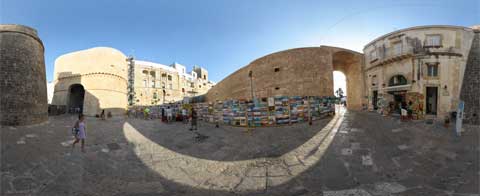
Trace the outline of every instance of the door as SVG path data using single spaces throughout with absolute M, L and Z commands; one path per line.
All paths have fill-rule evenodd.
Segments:
M 373 96 L 372 103 L 374 110 L 377 110 L 378 109 L 377 105 L 378 99 L 378 91 L 374 90 L 376 91 L 373 91 Z
M 437 106 L 438 92 L 438 88 L 436 87 L 426 87 L 426 114 L 436 115 L 437 113 Z

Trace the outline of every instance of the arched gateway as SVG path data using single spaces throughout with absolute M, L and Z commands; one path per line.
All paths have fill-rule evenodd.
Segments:
M 340 71 L 345 74 L 347 82 L 347 108 L 356 110 L 361 109 L 366 99 L 364 99 L 364 84 L 362 68 L 363 54 L 342 48 L 324 46 L 318 47 L 298 48 L 283 51 L 267 55 L 252 62 L 248 65 L 238 70 L 214 86 L 207 94 L 207 101 L 223 100 L 230 99 L 251 99 L 254 95 L 256 98 L 276 96 L 333 96 L 334 91 L 333 86 L 333 71 Z

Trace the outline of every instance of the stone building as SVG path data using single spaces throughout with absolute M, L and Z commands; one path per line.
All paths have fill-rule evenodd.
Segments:
M 135 60 L 135 80 L 134 84 L 135 94 L 135 105 L 154 105 L 179 101 L 181 101 L 186 97 L 191 97 L 205 94 L 214 84 L 213 82 L 208 80 L 208 72 L 203 68 L 194 65 L 193 71 L 187 73 L 187 69 L 185 66 L 178 63 L 174 63 L 169 66 L 157 63 L 149 62 L 147 61 Z
M 346 75 L 347 81 L 347 93 L 350 97 L 347 101 L 347 106 L 351 109 L 360 109 L 365 100 L 364 98 L 363 61 L 363 54 L 349 50 L 340 48 L 325 46 L 319 47 L 299 48 L 287 50 L 267 55 L 252 62 L 248 65 L 238 70 L 214 86 L 206 95 L 208 102 L 219 100 L 234 99 L 245 99 L 262 98 L 276 96 L 333 96 L 333 71 L 337 70 L 342 72 Z
M 54 95 L 52 101 L 52 105 L 66 105 L 69 111 L 73 111 L 82 112 L 86 115 L 93 116 L 101 113 L 102 110 L 106 110 L 106 113 L 110 112 L 114 115 L 124 114 L 127 106 L 127 72 L 128 66 L 126 61 L 127 57 L 121 52 L 115 49 L 106 47 L 97 47 L 89 49 L 73 52 L 58 57 L 55 62 L 54 75 Z
M 26 125 L 40 123 L 48 120 L 48 109 L 45 68 L 44 53 L 44 47 L 42 42 L 38 36 L 36 30 L 26 26 L 13 25 L 0 25 L 0 120 L 0 125 Z
M 385 107 L 392 102 L 397 112 L 402 104 L 411 103 L 419 114 L 424 114 L 443 119 L 456 109 L 460 99 L 460 95 L 467 62 L 474 35 L 473 29 L 456 26 L 418 26 L 391 32 L 372 41 L 364 47 L 366 92 L 368 96 L 368 107 L 372 110 Z
M 186 97 L 194 96 L 204 94 L 215 84 L 208 80 L 208 74 L 206 69 L 199 67 L 188 74 L 185 66 L 175 63 L 169 66 L 151 62 L 137 60 L 133 60 L 133 69 L 130 69 L 129 60 L 123 53 L 115 49 L 106 47 L 97 47 L 90 49 L 68 53 L 57 58 L 55 62 L 54 79 L 54 93 L 51 105 L 66 105 L 69 112 L 82 112 L 87 115 L 92 116 L 99 114 L 104 110 L 115 115 L 125 114 L 125 109 L 129 106 L 128 101 L 129 81 L 133 83 L 133 105 L 155 105 L 183 100 Z M 129 80 L 129 74 L 129 70 L 133 70 L 132 78 Z

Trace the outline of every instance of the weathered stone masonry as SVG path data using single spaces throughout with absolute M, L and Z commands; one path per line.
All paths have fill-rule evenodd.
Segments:
M 42 42 L 37 35 L 36 30 L 25 26 L 17 25 L 0 25 L 0 125 L 23 125 L 34 124 L 46 121 L 48 118 L 48 108 L 44 54 L 44 47 Z
M 475 124 L 480 124 L 480 99 L 479 95 L 480 91 L 480 29 L 474 31 L 475 33 L 471 48 L 469 54 L 465 71 L 461 93 L 461 98 L 465 103 L 465 108 L 464 115 L 466 123 Z

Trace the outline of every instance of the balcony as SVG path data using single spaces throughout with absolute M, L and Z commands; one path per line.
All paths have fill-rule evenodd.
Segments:
M 368 69 L 375 67 L 380 66 L 405 59 L 409 58 L 414 56 L 414 51 L 415 51 L 413 46 L 403 45 L 401 49 L 396 49 L 392 47 L 390 48 L 384 48 L 383 50 L 379 50 L 378 53 L 378 57 L 369 61 L 371 66 Z

